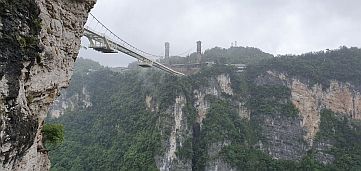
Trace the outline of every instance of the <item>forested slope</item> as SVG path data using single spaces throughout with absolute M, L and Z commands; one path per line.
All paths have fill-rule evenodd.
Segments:
M 227 170 L 361 170 L 361 129 L 359 104 L 361 104 L 360 87 L 361 49 L 342 47 L 334 51 L 312 53 L 296 56 L 283 56 L 274 58 L 264 57 L 254 60 L 259 62 L 251 63 L 245 72 L 236 72 L 235 68 L 219 65 L 204 68 L 197 74 L 185 77 L 174 77 L 155 70 L 134 70 L 123 72 L 114 72 L 89 61 L 79 60 L 78 69 L 74 74 L 70 88 L 65 91 L 80 94 L 86 89 L 93 105 L 87 107 L 81 106 L 67 109 L 63 116 L 49 120 L 48 122 L 65 124 L 65 140 L 64 144 L 50 151 L 53 170 L 214 170 L 218 169 Z

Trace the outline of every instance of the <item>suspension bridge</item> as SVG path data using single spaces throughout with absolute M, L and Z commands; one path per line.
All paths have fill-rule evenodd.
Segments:
M 89 41 L 89 48 L 93 49 L 102 53 L 118 53 L 118 52 L 126 54 L 138 60 L 139 66 L 144 67 L 154 67 L 164 71 L 171 74 L 178 76 L 182 76 L 186 75 L 171 68 L 150 58 L 162 58 L 162 56 L 152 54 L 139 49 L 127 42 L 122 39 L 114 33 L 94 16 L 94 15 L 90 13 L 88 21 L 84 29 L 84 35 Z

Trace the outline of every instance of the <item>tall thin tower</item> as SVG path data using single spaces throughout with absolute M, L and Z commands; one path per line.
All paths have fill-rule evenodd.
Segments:
M 201 49 L 202 51 L 201 45 L 201 41 L 197 41 L 196 44 L 197 42 L 197 62 L 200 63 L 201 63 L 202 58 L 202 54 Z
M 169 42 L 165 42 L 165 58 L 169 58 L 170 50 L 170 43 Z

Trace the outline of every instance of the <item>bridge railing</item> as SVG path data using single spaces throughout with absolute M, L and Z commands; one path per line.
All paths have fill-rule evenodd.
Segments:
M 139 64 L 148 64 L 149 66 L 153 66 L 169 73 L 180 76 L 184 75 L 183 73 L 176 71 L 160 63 L 155 60 L 151 59 L 151 57 L 163 57 L 161 56 L 154 55 L 137 48 L 119 37 L 98 20 L 94 15 L 90 14 L 91 20 L 90 18 L 90 22 L 95 19 L 96 26 L 100 25 L 102 31 L 98 31 L 89 25 L 89 21 L 85 26 L 85 30 L 84 35 L 90 40 L 91 44 L 95 45 L 95 43 L 99 43 L 101 45 L 98 47 L 92 47 L 93 49 L 98 48 L 99 51 L 106 53 L 110 52 L 111 53 L 118 51 L 129 55 L 137 59 L 142 63 Z M 108 49 L 103 49 L 106 47 Z
M 99 35 L 101 35 L 117 44 L 118 44 L 143 56 L 151 59 L 164 58 L 164 56 L 159 55 L 155 55 L 140 49 L 131 44 L 126 41 L 122 39 L 97 19 L 94 15 L 90 13 L 89 15 L 90 19 L 88 19 L 88 21 L 85 26 L 85 28 Z M 91 26 L 92 23 L 95 26 Z M 100 26 L 100 27 L 98 30 L 97 27 Z M 95 24 L 93 23 L 91 22 L 95 22 Z

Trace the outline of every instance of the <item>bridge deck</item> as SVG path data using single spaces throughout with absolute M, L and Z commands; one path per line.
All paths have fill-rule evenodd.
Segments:
M 179 76 L 183 76 L 186 75 L 182 73 L 174 70 L 160 63 L 148 58 L 143 55 L 141 55 L 141 52 L 136 50 L 135 48 L 126 43 L 121 44 L 117 43 L 114 41 L 109 39 L 104 36 L 97 33 L 97 32 L 93 31 L 89 28 L 85 28 L 84 32 L 84 36 L 88 38 L 90 42 L 90 44 L 89 48 L 93 48 L 93 49 L 103 53 L 114 53 L 121 52 L 135 58 L 140 61 L 146 63 L 148 63 L 147 67 L 153 66 L 169 73 Z

